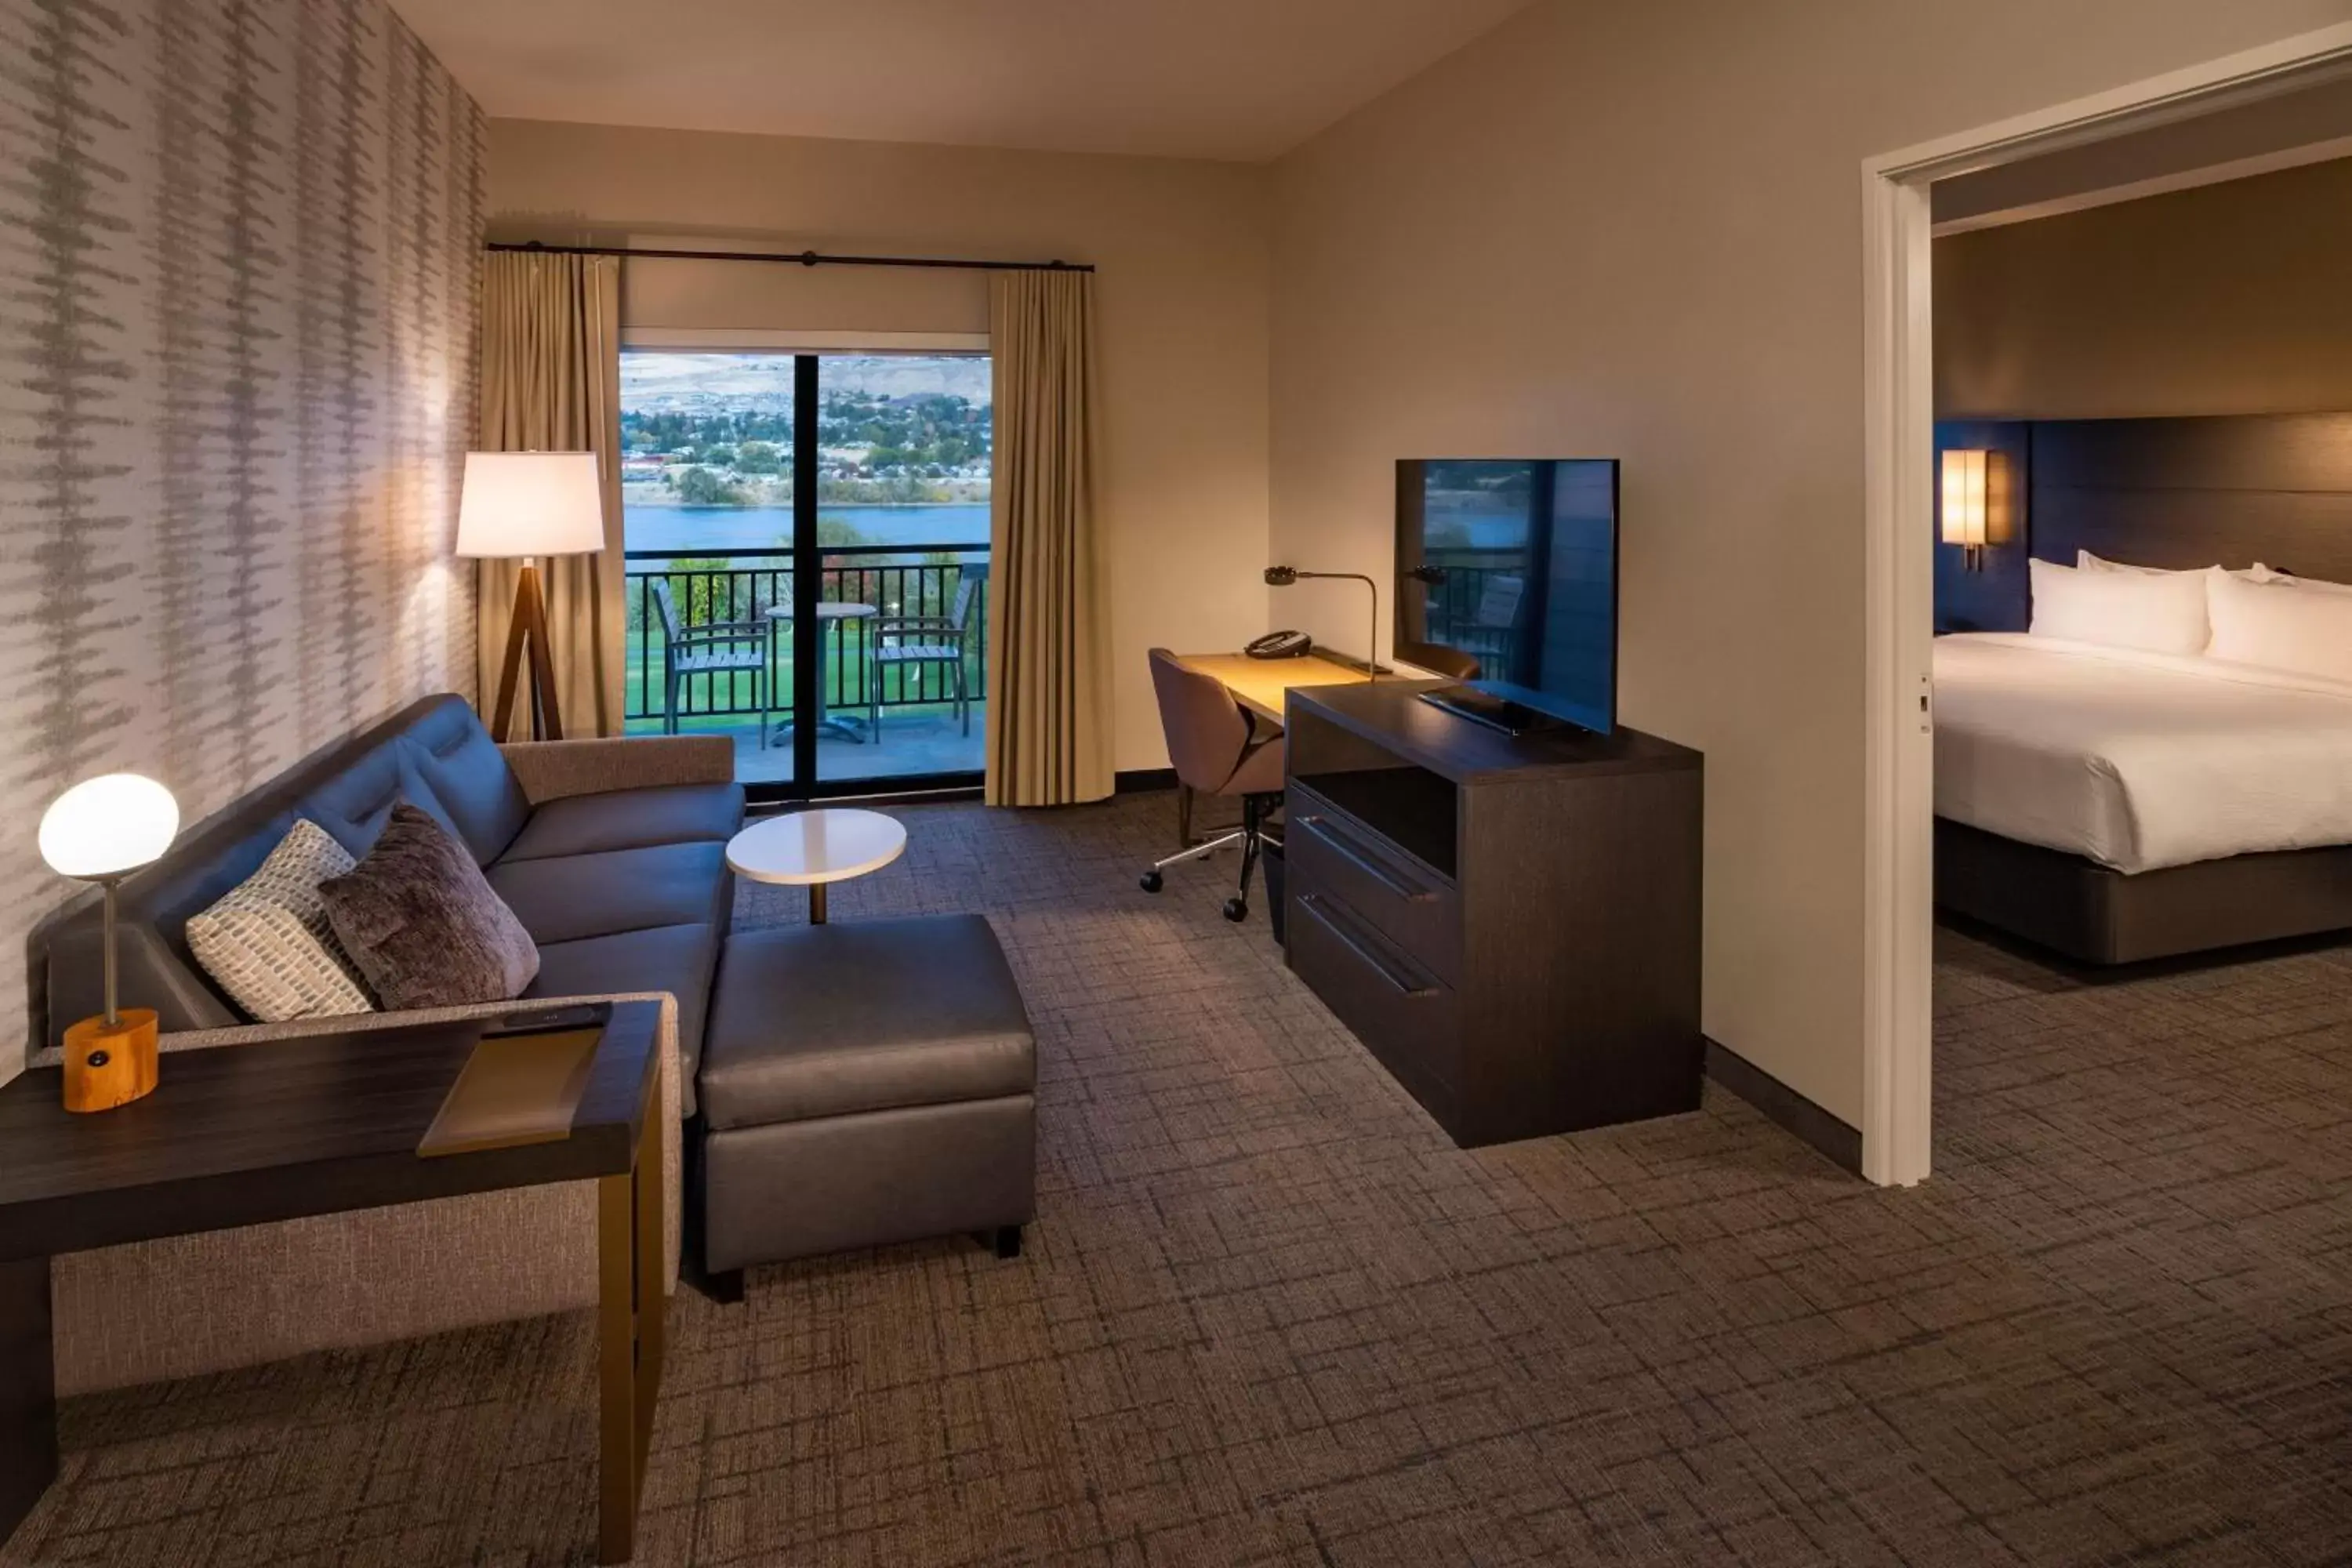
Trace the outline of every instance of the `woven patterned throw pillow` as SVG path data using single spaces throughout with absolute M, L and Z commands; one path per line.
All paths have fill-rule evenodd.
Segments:
M 348 852 L 316 823 L 300 819 L 251 877 L 186 923 L 190 951 L 207 973 L 256 1021 L 273 1022 L 373 1011 L 373 1005 L 329 925 L 320 883 L 352 871 L 355 863 Z

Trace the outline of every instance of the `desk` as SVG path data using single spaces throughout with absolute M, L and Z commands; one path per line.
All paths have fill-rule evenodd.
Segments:
M 1300 658 L 1256 659 L 1237 652 L 1176 656 L 1182 664 L 1219 679 L 1245 710 L 1279 725 L 1285 722 L 1286 698 L 1292 689 L 1364 683 L 1370 679 L 1364 670 L 1312 653 Z M 1179 849 L 1191 848 L 1195 842 L 1192 830 L 1192 790 L 1179 783 L 1177 840 Z
M 425 1156 L 419 1147 L 487 1026 L 481 1022 L 409 1026 L 172 1053 L 164 1058 L 160 1089 L 147 1098 L 103 1114 L 77 1116 L 61 1110 L 58 1068 L 32 1068 L 0 1089 L 0 1542 L 23 1520 L 57 1472 L 48 1274 L 53 1255 L 123 1243 L 541 1184 L 593 1179 L 598 1183 L 600 1423 L 598 1562 L 630 1559 L 665 1343 L 664 1120 L 659 1104 L 658 1005 L 629 1001 L 611 1005 L 564 1137 Z
M 1286 693 L 1292 689 L 1349 683 L 1364 684 L 1370 678 L 1362 669 L 1312 654 L 1303 658 L 1271 660 L 1252 658 L 1242 653 L 1178 655 L 1182 664 L 1217 678 L 1244 708 L 1278 724 L 1284 721 Z

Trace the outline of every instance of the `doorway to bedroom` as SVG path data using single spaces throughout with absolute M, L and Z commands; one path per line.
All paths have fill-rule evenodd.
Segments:
M 2113 1140 L 2118 1169 L 2209 1145 L 2234 1159 L 2292 1159 L 2292 1133 L 2266 1120 L 2217 1114 L 2272 1074 L 2352 1094 L 2352 1056 L 2326 1043 L 2352 1033 L 2352 308 L 2339 284 L 2352 260 L 2352 94 L 2323 67 L 2352 47 L 2343 28 L 1872 165 L 1872 425 L 1874 612 L 1873 989 L 1865 1079 L 1864 1167 L 1881 1182 L 1927 1174 L 1930 1037 L 1936 1096 L 1995 1096 L 2018 1110 L 2008 1154 L 2032 1158 L 2047 1140 Z M 2064 1086 L 2084 1073 L 2129 1087 L 2145 1114 L 2134 1131 L 2074 1125 Z

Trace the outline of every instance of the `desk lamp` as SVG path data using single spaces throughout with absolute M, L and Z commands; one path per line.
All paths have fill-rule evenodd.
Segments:
M 1377 679 L 1378 614 L 1377 587 L 1371 578 L 1361 574 L 1315 572 L 1277 565 L 1265 569 L 1264 581 L 1270 586 L 1287 586 L 1304 579 L 1348 579 L 1363 582 L 1371 595 L 1371 615 L 1367 650 L 1367 681 Z
M 465 558 L 521 559 L 490 731 L 501 743 L 507 740 L 518 679 L 527 653 L 530 666 L 532 738 L 561 741 L 562 730 L 537 556 L 599 552 L 605 547 L 603 495 L 596 458 L 593 452 L 472 452 L 467 458 L 455 554 Z
M 60 875 L 100 884 L 104 901 L 103 950 L 104 1012 L 69 1026 L 64 1036 L 63 1101 L 68 1111 L 89 1112 L 112 1109 L 152 1093 L 158 1082 L 159 1018 L 152 1008 L 119 1009 L 116 946 L 117 887 L 124 876 L 161 857 L 177 832 L 180 812 L 166 787 L 137 773 L 113 773 L 92 778 L 68 790 L 45 813 L 38 828 L 38 849 L 45 862 Z

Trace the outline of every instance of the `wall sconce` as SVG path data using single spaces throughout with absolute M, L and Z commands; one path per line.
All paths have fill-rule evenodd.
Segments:
M 1981 570 L 1985 546 L 2006 542 L 2010 536 L 2012 496 L 2007 454 L 1981 448 L 1954 448 L 1941 453 L 1940 538 L 1944 543 L 1960 545 L 1967 570 Z

